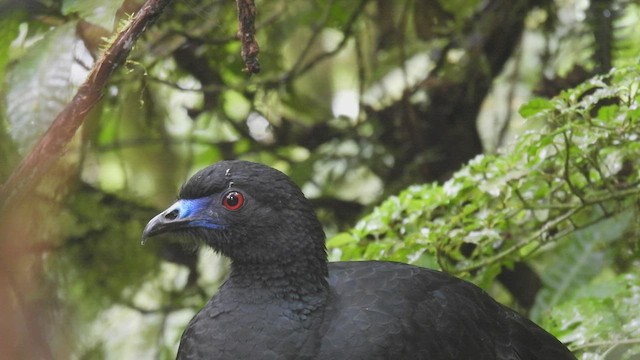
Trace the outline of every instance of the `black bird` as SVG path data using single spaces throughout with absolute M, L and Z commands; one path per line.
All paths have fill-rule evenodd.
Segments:
M 199 240 L 231 259 L 231 273 L 217 293 L 191 321 L 183 333 L 178 352 L 177 359 L 418 359 L 531 359 L 558 360 L 575 358 L 561 342 L 529 320 L 495 301 L 480 288 L 444 273 L 399 263 L 372 261 L 327 263 L 325 235 L 312 207 L 299 188 L 283 173 L 260 164 L 242 161 L 222 161 L 199 171 L 182 188 L 177 202 L 151 220 L 144 230 L 143 239 L 165 232 L 184 234 Z

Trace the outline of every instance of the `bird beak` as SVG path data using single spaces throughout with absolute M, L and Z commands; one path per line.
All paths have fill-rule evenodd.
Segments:
M 179 200 L 162 212 L 150 220 L 143 231 L 142 235 L 141 244 L 144 244 L 148 238 L 159 234 L 176 231 L 189 228 L 201 227 L 213 229 L 221 229 L 225 226 L 213 222 L 212 216 L 207 216 L 205 209 L 207 208 L 212 200 L 210 197 L 195 199 L 183 199 Z
M 181 216 L 181 201 L 178 201 L 164 211 L 152 218 L 145 227 L 142 234 L 141 244 L 144 244 L 148 238 L 156 235 L 185 227 L 188 223 L 188 218 Z

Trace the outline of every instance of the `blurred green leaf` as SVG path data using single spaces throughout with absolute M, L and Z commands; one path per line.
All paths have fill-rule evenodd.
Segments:
M 552 101 L 542 98 L 535 98 L 520 107 L 519 112 L 520 115 L 525 118 L 529 118 L 545 110 L 552 109 L 553 105 Z
M 605 268 L 610 267 L 614 259 L 614 252 L 610 244 L 623 236 L 633 218 L 633 212 L 625 212 L 615 217 L 604 220 L 597 224 L 580 230 L 573 233 L 556 246 L 553 251 L 548 253 L 539 262 L 539 266 L 545 270 L 540 272 L 544 285 L 543 290 L 539 293 L 534 307 L 531 312 L 531 318 L 538 320 L 561 302 L 571 298 L 576 290 L 582 285 L 589 282 Z
M 15 12 L 8 16 L 0 16 L 0 28 L 3 29 L 0 33 L 0 79 L 4 79 L 6 68 L 11 58 L 11 46 L 13 41 L 15 40 L 19 33 L 19 24 L 25 19 L 25 14 L 20 12 Z M 2 84 L 4 88 L 7 84 Z
M 347 233 L 341 233 L 328 240 L 327 243 L 327 247 L 343 247 L 347 245 L 353 244 L 356 240 L 355 239 L 351 234 Z
M 612 117 L 616 116 L 620 113 L 618 105 L 607 105 L 609 106 L 604 106 L 598 109 L 598 112 L 597 117 L 602 120 L 606 121 L 611 120 Z
M 6 97 L 9 132 L 21 151 L 25 153 L 46 130 L 74 93 L 77 86 L 73 80 L 74 50 L 83 46 L 75 37 L 75 23 L 69 23 L 50 30 L 42 39 L 30 46 L 25 54 L 16 62 L 8 68 Z
M 124 0 L 62 0 L 62 14 L 67 15 L 74 13 L 77 13 L 84 20 L 100 26 L 109 31 L 113 31 L 114 29 L 115 19 L 116 13 L 122 4 Z
M 569 343 L 572 348 L 580 352 L 584 358 L 625 359 L 635 359 L 640 353 L 640 317 L 637 310 L 640 297 L 640 278 L 634 273 L 619 274 L 614 276 L 609 273 L 594 279 L 586 284 L 581 284 L 576 290 L 576 297 L 567 299 L 553 308 L 548 317 L 543 319 L 542 325 L 558 336 L 563 341 Z M 614 350 L 616 355 L 612 357 Z

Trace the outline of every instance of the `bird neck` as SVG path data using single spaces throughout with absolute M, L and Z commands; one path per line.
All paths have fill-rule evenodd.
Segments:
M 284 261 L 262 263 L 250 262 L 232 262 L 228 285 L 236 289 L 242 289 L 246 291 L 254 291 L 272 299 L 295 300 L 315 299 L 325 296 L 328 292 L 327 274 L 328 274 L 326 259 L 297 258 Z

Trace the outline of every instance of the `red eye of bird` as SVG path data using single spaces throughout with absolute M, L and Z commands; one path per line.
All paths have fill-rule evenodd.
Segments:
M 231 191 L 225 195 L 222 201 L 223 206 L 227 209 L 233 211 L 240 209 L 244 203 L 244 196 L 240 193 L 236 191 Z

